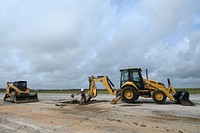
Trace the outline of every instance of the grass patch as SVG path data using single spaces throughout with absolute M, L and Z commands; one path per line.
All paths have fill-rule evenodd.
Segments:
M 58 93 L 69 94 L 73 94 L 78 92 L 79 91 L 81 90 L 79 89 L 67 89 L 59 90 L 55 89 L 53 90 L 32 90 L 33 93 L 37 93 L 35 92 L 40 93 Z M 200 94 L 200 88 L 175 88 L 175 90 L 180 91 L 187 91 L 192 94 Z M 99 94 L 109 94 L 109 92 L 105 89 L 98 89 L 97 92 Z M 85 89 L 86 93 L 88 92 L 88 89 Z
M 176 88 L 177 91 L 187 91 L 191 94 L 200 94 L 200 88 Z
M 0 88 L 0 92 L 3 93 L 4 92 L 5 94 L 6 89 L 2 88 Z
M 63 94 L 61 93 L 66 94 L 72 94 L 79 91 L 77 90 L 73 90 L 75 89 L 71 90 L 31 90 L 32 93 L 58 93 Z
M 37 93 L 35 92 L 40 93 L 58 93 L 69 94 L 73 94 L 78 92 L 79 91 L 81 90 L 77 89 L 66 89 L 60 90 L 54 89 L 56 90 L 32 90 L 33 93 Z M 180 91 L 187 91 L 192 94 L 200 94 L 200 88 L 175 88 L 175 90 Z M 109 92 L 105 89 L 98 89 L 97 92 L 99 94 L 109 94 Z M 88 90 L 88 89 L 85 90 L 87 94 Z
M 30 92 L 34 93 L 38 92 L 36 93 L 58 93 L 63 94 L 61 93 L 66 94 L 74 94 L 78 92 L 79 91 L 81 90 L 79 89 L 68 89 L 64 90 L 33 90 Z M 106 90 L 104 89 L 101 89 L 97 90 L 97 93 L 100 94 L 108 94 L 110 93 Z M 85 89 L 85 92 L 88 93 L 88 89 Z
M 74 94 L 78 92 L 79 91 L 81 90 L 79 89 L 61 89 L 63 90 L 57 89 L 49 90 L 45 89 L 47 90 L 40 89 L 36 90 L 32 89 L 31 92 L 34 93 L 53 93 L 68 94 Z M 200 94 L 200 88 L 175 88 L 175 90 L 180 91 L 187 91 L 191 94 Z M 105 89 L 98 89 L 97 92 L 99 94 L 109 94 L 109 92 Z M 1 88 L 3 89 L 0 89 L 1 94 L 2 93 L 5 93 L 5 89 Z M 84 90 L 87 92 L 85 93 L 88 93 L 88 89 Z
M 61 89 L 63 90 L 57 89 L 50 90 L 44 89 L 46 90 L 42 89 L 36 89 L 38 90 L 35 89 L 31 89 L 31 93 L 52 93 L 67 94 L 73 94 L 78 92 L 79 91 L 81 90 L 79 89 Z M 99 94 L 109 94 L 109 92 L 105 89 L 98 89 L 97 92 Z M 6 89 L 0 89 L 1 94 L 2 93 L 5 93 Z M 88 93 L 88 89 L 85 89 L 86 93 Z

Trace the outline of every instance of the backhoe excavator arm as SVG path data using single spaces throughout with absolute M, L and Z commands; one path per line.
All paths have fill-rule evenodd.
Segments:
M 96 97 L 97 95 L 97 88 L 95 83 L 97 82 L 101 82 L 105 87 L 110 94 L 113 95 L 117 96 L 119 91 L 121 90 L 117 89 L 115 89 L 111 88 L 115 86 L 114 85 L 108 77 L 109 76 L 99 76 L 93 77 L 95 76 L 91 76 L 88 78 L 89 82 L 89 88 L 88 95 L 89 97 L 87 101 L 88 101 L 92 98 Z

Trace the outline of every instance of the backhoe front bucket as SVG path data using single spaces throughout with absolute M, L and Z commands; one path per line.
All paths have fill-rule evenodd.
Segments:
M 184 91 L 178 91 L 174 96 L 174 98 L 178 101 L 176 102 L 184 106 L 195 106 L 195 104 L 191 101 L 190 101 L 189 97 L 189 93 Z
M 24 93 L 23 95 L 23 93 L 19 95 L 15 95 L 13 98 L 13 102 L 18 103 L 34 102 L 37 102 L 38 100 L 38 98 L 37 93 L 33 94 L 28 94 Z

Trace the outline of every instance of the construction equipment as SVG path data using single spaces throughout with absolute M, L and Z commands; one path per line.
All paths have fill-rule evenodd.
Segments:
M 107 90 L 111 95 L 115 95 L 116 97 L 116 99 L 119 95 L 121 90 L 119 89 L 115 89 L 111 88 L 115 86 L 114 85 L 108 77 L 109 76 L 101 76 L 93 77 L 95 76 L 91 76 L 88 78 L 89 82 L 89 89 L 87 98 L 87 102 L 89 102 L 91 98 L 93 98 L 97 96 L 97 88 L 95 83 L 97 82 L 101 82 L 105 87 Z M 113 102 L 114 103 L 115 103 L 119 100 L 114 99 Z
M 147 98 L 152 98 L 156 104 L 163 104 L 166 100 L 167 96 L 171 101 L 181 104 L 185 106 L 191 106 L 195 105 L 194 103 L 189 100 L 189 93 L 184 91 L 176 91 L 172 86 L 169 79 L 168 80 L 168 89 L 167 87 L 166 89 L 164 84 L 153 80 L 148 79 L 148 74 L 146 70 L 147 79 L 143 79 L 141 72 L 141 68 L 129 68 L 127 69 L 122 69 L 120 70 L 121 74 L 120 85 L 120 89 L 112 89 L 111 85 L 112 86 L 114 86 L 107 76 L 99 76 L 95 77 L 93 76 L 89 77 L 89 86 L 88 97 L 89 95 L 88 101 L 92 98 L 96 97 L 97 95 L 97 89 L 95 85 L 95 82 L 102 82 L 102 83 L 106 88 L 110 94 L 114 95 L 117 97 L 111 102 L 116 104 L 119 99 L 122 99 L 123 102 L 129 103 L 134 103 L 139 97 L 139 96 Z
M 34 102 L 38 101 L 38 98 L 37 93 L 33 94 L 32 95 L 29 88 L 27 88 L 27 81 L 16 81 L 14 82 L 7 82 L 6 95 L 5 93 L 4 101 L 10 101 L 16 103 L 32 102 Z

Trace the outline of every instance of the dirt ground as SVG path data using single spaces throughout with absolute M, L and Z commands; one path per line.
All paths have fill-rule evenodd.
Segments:
M 109 102 L 114 98 L 112 95 L 106 94 L 98 95 L 95 101 L 89 104 L 85 105 L 73 104 L 68 102 L 73 100 L 69 94 L 38 94 L 40 102 L 15 104 L 15 103 L 4 102 L 3 99 L 4 94 L 0 93 L 1 100 L 0 101 L 0 133 L 8 133 L 12 132 L 19 133 L 66 133 L 66 132 L 73 133 L 200 133 L 200 95 L 191 95 L 190 98 L 197 106 L 182 106 L 174 103 L 170 101 L 167 101 L 166 104 L 162 105 L 155 104 L 152 99 L 148 99 L 140 98 L 136 103 L 132 104 L 124 103 L 120 101 L 119 103 L 114 105 Z M 75 99 L 79 100 L 80 97 L 76 97 Z

